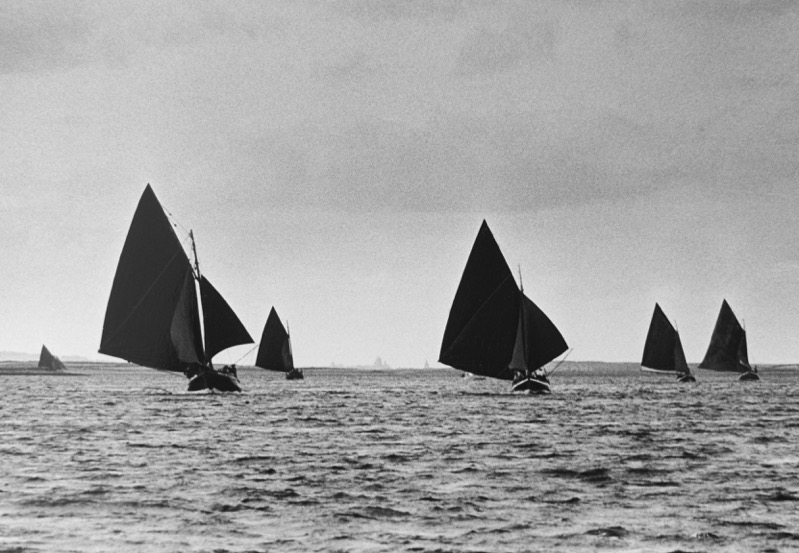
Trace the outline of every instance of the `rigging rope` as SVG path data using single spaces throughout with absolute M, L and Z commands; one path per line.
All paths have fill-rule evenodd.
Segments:
M 573 350 L 575 348 L 570 348 L 567 352 L 566 354 L 551 371 L 545 373 L 548 376 L 554 373 L 563 363 Z

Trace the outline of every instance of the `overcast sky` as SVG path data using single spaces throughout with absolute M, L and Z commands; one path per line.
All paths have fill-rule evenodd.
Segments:
M 297 365 L 370 364 L 379 355 L 396 368 L 435 363 L 454 292 L 480 224 L 485 217 L 512 268 L 521 267 L 527 294 L 559 327 L 578 360 L 639 361 L 655 301 L 678 326 L 689 362 L 701 361 L 723 298 L 746 324 L 752 363 L 799 362 L 799 201 L 799 3 L 791 1 L 698 0 L 681 2 L 364 0 L 358 1 L 81 2 L 13 0 L 0 3 L 0 350 L 37 352 L 44 342 L 54 354 L 96 356 L 115 267 L 139 197 L 147 182 L 181 225 L 195 230 L 201 267 L 257 338 L 272 305 L 289 321 Z M 250 348 L 221 353 L 217 361 L 234 361 Z

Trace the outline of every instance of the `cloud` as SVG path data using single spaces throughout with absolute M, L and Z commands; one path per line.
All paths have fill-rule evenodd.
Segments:
M 81 48 L 91 33 L 91 27 L 81 7 L 57 1 L 50 2 L 30 2 L 4 3 L 0 8 L 0 50 L 3 54 L 0 58 L 0 73 L 38 71 L 79 64 L 85 57 Z
M 144 49 L 166 49 L 207 42 L 223 37 L 228 41 L 255 40 L 279 22 L 279 18 L 256 2 L 239 1 L 234 4 L 222 2 L 205 2 L 197 5 L 145 0 L 135 3 L 61 2 L 57 0 L 42 0 L 28 2 L 4 3 L 0 8 L 0 47 L 4 53 L 0 61 L 0 74 L 17 73 L 32 73 L 72 68 L 84 64 L 100 63 L 114 66 L 125 65 L 130 58 Z
M 352 17 L 362 18 L 373 21 L 400 20 L 421 20 L 433 18 L 451 18 L 465 12 L 474 3 L 461 0 L 440 0 L 436 1 L 422 0 L 354 0 L 339 2 L 334 5 L 342 12 Z
M 676 146 L 673 139 L 652 128 L 638 125 L 619 116 L 599 117 L 574 128 L 542 132 L 544 121 L 514 113 L 501 118 L 442 117 L 422 127 L 375 121 L 356 121 L 325 129 L 310 125 L 292 128 L 235 149 L 243 153 L 238 166 L 258 165 L 254 174 L 262 175 L 258 188 L 265 204 L 349 211 L 417 211 L 462 212 L 490 210 L 515 212 L 540 210 L 555 205 L 588 203 L 599 199 L 644 194 L 660 188 L 681 185 L 684 181 L 683 167 L 669 154 Z
M 478 74 L 487 75 L 520 67 L 534 67 L 544 62 L 552 61 L 556 49 L 558 30 L 558 21 L 543 10 L 529 9 L 508 13 L 508 19 L 500 24 L 476 29 L 463 43 L 454 70 L 459 75 Z

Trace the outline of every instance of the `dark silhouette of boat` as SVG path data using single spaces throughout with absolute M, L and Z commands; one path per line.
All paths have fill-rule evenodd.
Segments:
M 45 345 L 42 345 L 40 356 L 37 367 L 39 368 L 46 369 L 56 372 L 65 372 L 66 368 L 63 362 L 49 351 Z
M 671 324 L 658 304 L 656 302 L 646 340 L 641 364 L 644 369 L 656 372 L 676 374 L 678 382 L 696 382 L 695 378 L 688 367 L 678 331 Z
M 524 293 L 517 284 L 487 224 L 483 221 L 468 259 L 452 305 L 443 337 L 439 361 L 454 368 L 477 375 L 512 381 L 512 390 L 533 393 L 551 393 L 548 375 L 543 367 L 568 349 L 560 332 L 548 318 Z
M 738 379 L 742 381 L 753 381 L 760 380 L 756 367 L 752 367 L 749 362 L 746 335 L 746 331 L 739 322 L 725 298 L 722 304 L 705 357 L 698 367 L 716 371 L 741 373 Z
M 200 273 L 193 233 L 189 231 L 194 259 L 193 266 L 149 183 L 143 193 L 136 210 L 120 257 L 106 311 L 99 352 L 150 368 L 183 373 L 190 379 L 189 390 L 241 391 L 235 366 L 215 370 L 212 363 L 213 356 L 228 347 L 254 342 L 241 322 L 224 299 L 205 276 Z M 200 323 L 200 305 L 202 309 L 202 329 Z
M 273 371 L 283 372 L 288 380 L 304 379 L 302 370 L 294 367 L 292 347 L 289 333 L 282 323 L 274 307 L 272 307 L 264 327 L 255 365 L 258 367 Z

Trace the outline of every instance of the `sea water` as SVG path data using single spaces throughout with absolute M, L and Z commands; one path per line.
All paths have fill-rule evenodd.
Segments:
M 491 551 L 650 551 L 799 551 L 799 372 L 761 371 L 761 382 L 740 383 L 734 375 L 700 372 L 697 384 L 677 384 L 672 377 L 644 373 L 620 366 L 579 363 L 552 375 L 552 396 L 510 395 L 508 382 L 464 378 L 455 370 L 307 370 L 304 381 L 287 381 L 279 374 L 243 368 L 239 370 L 245 394 L 186 394 L 183 376 L 130 366 L 78 366 L 79 377 L 0 375 L 0 552 L 179 551 L 227 552 L 262 551 Z

